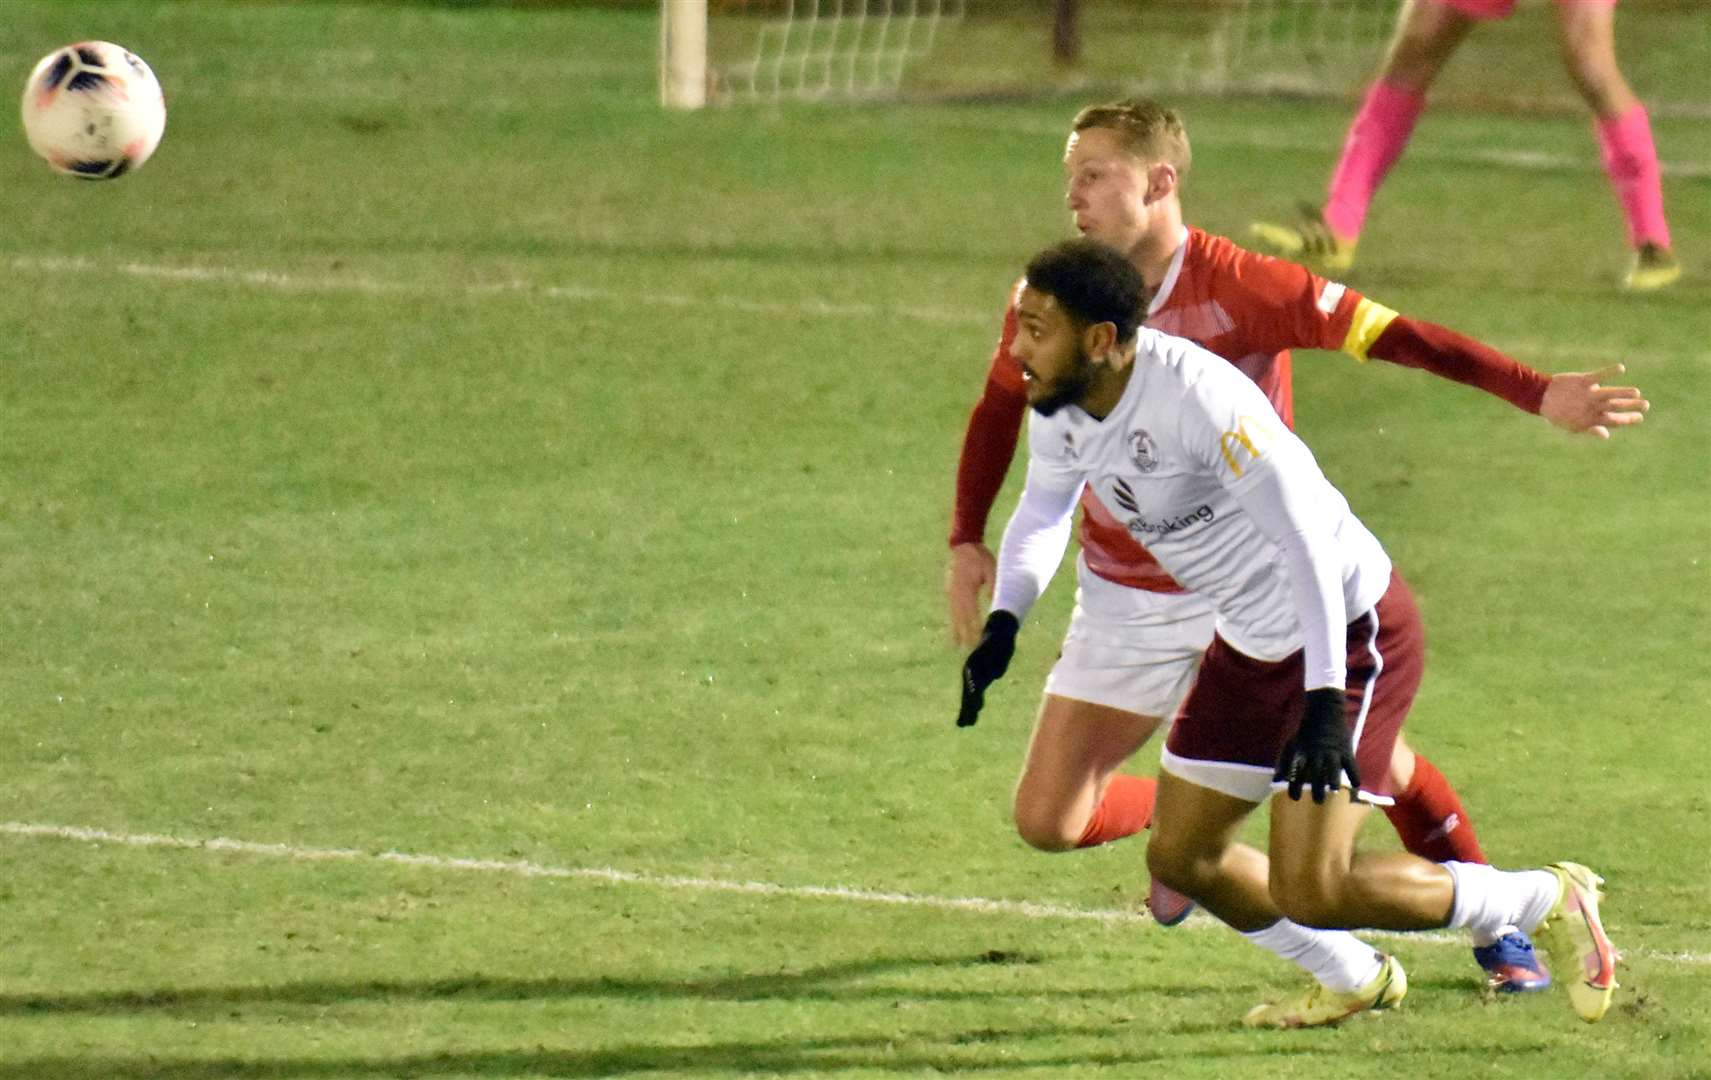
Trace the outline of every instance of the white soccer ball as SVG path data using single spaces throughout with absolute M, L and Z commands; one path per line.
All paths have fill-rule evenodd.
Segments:
M 63 47 L 40 59 L 25 85 L 21 108 L 24 129 L 31 148 L 61 174 L 87 179 L 112 179 L 141 166 L 156 149 L 164 132 L 166 113 L 162 90 L 152 71 L 139 57 L 120 46 L 104 41 L 87 41 Z

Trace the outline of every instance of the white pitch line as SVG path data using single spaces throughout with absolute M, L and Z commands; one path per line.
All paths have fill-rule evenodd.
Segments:
M 1079 908 L 1065 905 L 975 897 L 948 897 L 873 890 L 844 886 L 793 886 L 774 883 L 672 875 L 653 875 L 606 867 L 557 867 L 524 860 L 478 859 L 386 850 L 377 852 L 348 848 L 322 848 L 280 843 L 264 843 L 223 837 L 199 838 L 146 833 L 125 833 L 90 827 L 21 822 L 2 822 L 0 834 L 29 838 L 105 843 L 140 848 L 222 852 L 307 862 L 377 862 L 433 870 L 495 874 L 529 878 L 578 880 L 666 889 L 747 894 L 790 899 L 813 899 L 1015 916 L 1033 919 L 1128 924 L 1151 922 L 1149 915 L 1131 910 Z M 1466 946 L 1462 935 L 1428 932 L 1362 931 L 1363 935 L 1439 945 Z M 1636 950 L 1629 954 L 1683 966 L 1711 966 L 1711 954 Z M 1198 929 L 1214 929 L 1217 923 L 1198 914 L 1186 925 Z
M 580 285 L 543 285 L 519 280 L 443 286 L 426 283 L 379 279 L 357 274 L 308 275 L 233 267 L 157 264 L 129 261 L 107 261 L 76 257 L 49 257 L 13 254 L 0 264 L 23 273 L 109 274 L 179 283 L 229 285 L 287 292 L 350 292 L 381 295 L 469 296 L 474 297 L 513 294 L 577 303 L 608 302 L 675 308 L 696 308 L 768 316 L 852 319 L 901 318 L 930 323 L 971 326 L 997 326 L 998 309 L 985 314 L 906 305 L 834 303 L 813 299 L 794 301 L 764 301 L 728 295 L 700 297 L 674 293 L 628 291 Z
M 1144 913 L 1119 910 L 1082 909 L 1053 904 L 968 897 L 939 897 L 836 886 L 790 886 L 773 883 L 670 875 L 650 875 L 608 867 L 556 867 L 523 860 L 497 860 L 454 857 L 389 850 L 377 852 L 346 848 L 322 848 L 276 843 L 263 843 L 223 837 L 197 838 L 145 833 L 121 833 L 97 828 L 38 823 L 0 822 L 0 835 L 113 844 L 134 847 L 224 852 L 309 862 L 380 862 L 437 870 L 488 873 L 530 878 L 569 879 L 695 891 L 744 893 L 778 897 L 822 899 L 1014 915 L 1031 918 L 1126 923 L 1147 921 Z

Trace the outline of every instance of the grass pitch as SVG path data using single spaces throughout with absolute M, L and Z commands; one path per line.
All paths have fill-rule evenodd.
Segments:
M 99 35 L 138 50 L 163 78 L 172 111 L 164 147 L 139 174 L 102 186 L 54 178 L 14 136 L 0 160 L 0 665 L 7 765 L 0 824 L 0 1079 L 116 1078 L 1096 1075 L 1319 1076 L 1380 1054 L 1411 1075 L 1702 1077 L 1711 1036 L 1711 809 L 1702 744 L 1711 568 L 1705 406 L 1711 399 L 1711 133 L 1690 118 L 1656 122 L 1684 282 L 1659 296 L 1619 295 L 1620 224 L 1580 118 L 1432 112 L 1377 206 L 1352 284 L 1401 310 L 1465 330 L 1551 371 L 1623 361 L 1655 405 L 1647 424 L 1607 445 L 1570 439 L 1490 398 L 1405 371 L 1309 353 L 1298 360 L 1300 430 L 1408 575 L 1424 605 L 1433 651 L 1410 737 L 1456 781 L 1500 865 L 1578 858 L 1610 879 L 1609 928 L 1628 956 L 1615 1009 L 1596 1029 L 1575 1020 L 1560 994 L 1490 1001 L 1451 934 L 1383 940 L 1406 961 L 1413 989 L 1402 1011 L 1330 1032 L 1248 1033 L 1236 1019 L 1296 975 L 1205 921 L 1167 932 L 1133 916 L 1146 887 L 1140 842 L 1057 858 L 1027 851 L 1006 824 L 1008 794 L 1070 595 L 1059 581 L 975 730 L 953 729 L 958 654 L 946 644 L 938 591 L 955 453 L 1012 278 L 1029 253 L 1064 232 L 1057 155 L 1074 100 L 665 114 L 654 104 L 652 16 L 622 11 L 4 0 L 0 87 L 60 42 Z M 1191 220 L 1229 234 L 1320 189 L 1349 110 L 1333 103 L 1185 100 L 1198 161 L 1186 195 Z

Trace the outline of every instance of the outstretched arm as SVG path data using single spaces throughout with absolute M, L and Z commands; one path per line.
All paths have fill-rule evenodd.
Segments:
M 1241 340 L 1216 349 L 1224 356 L 1302 347 L 1344 351 L 1362 362 L 1371 357 L 1420 370 L 1485 391 L 1569 431 L 1608 439 L 1612 428 L 1638 424 L 1649 406 L 1636 388 L 1604 386 L 1603 381 L 1621 372 L 1620 366 L 1593 372 L 1541 373 L 1472 338 L 1436 324 L 1403 316 L 1386 306 L 1288 262 L 1240 252 L 1218 280 L 1222 300 L 1234 309 Z
M 1612 428 L 1639 424 L 1650 405 L 1635 387 L 1604 385 L 1603 380 L 1623 373 L 1621 364 L 1591 372 L 1543 374 L 1474 339 L 1432 323 L 1396 315 L 1368 346 L 1368 356 L 1416 368 L 1489 392 L 1568 431 L 1608 439 Z

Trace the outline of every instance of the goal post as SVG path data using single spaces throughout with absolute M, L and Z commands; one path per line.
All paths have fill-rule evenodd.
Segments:
M 661 0 L 659 69 L 661 101 L 666 108 L 694 110 L 705 107 L 708 97 L 708 0 Z

